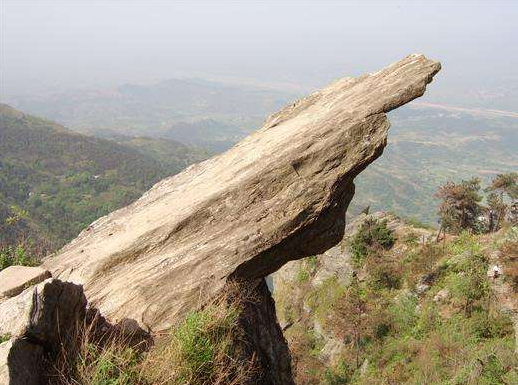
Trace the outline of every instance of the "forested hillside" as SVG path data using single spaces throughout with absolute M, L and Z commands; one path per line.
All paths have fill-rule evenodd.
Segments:
M 146 153 L 148 147 L 144 146 L 145 139 L 125 140 L 129 146 L 98 138 L 90 137 L 75 133 L 53 122 L 24 114 L 6 105 L 0 105 L 0 222 L 5 228 L 0 234 L 0 241 L 11 242 L 16 238 L 38 235 L 48 241 L 55 247 L 74 237 L 81 230 L 97 218 L 131 202 L 161 178 L 176 173 L 187 165 L 204 158 L 204 152 L 195 150 L 191 155 L 189 148 L 179 144 L 170 143 L 169 158 L 166 163 Z

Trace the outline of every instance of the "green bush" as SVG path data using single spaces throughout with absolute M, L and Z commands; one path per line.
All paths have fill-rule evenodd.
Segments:
M 237 383 L 246 383 L 254 369 L 255 361 L 246 357 L 243 342 L 244 332 L 240 325 L 239 320 L 242 309 L 243 289 L 238 289 L 234 291 L 228 292 L 200 310 L 188 314 L 184 321 L 173 329 L 163 345 L 152 350 L 144 363 L 144 376 L 151 384 L 160 383 L 178 385 L 199 385 Z
M 340 360 L 337 364 L 331 367 L 326 368 L 324 376 L 324 380 L 326 385 L 342 385 L 349 384 L 354 374 L 354 369 L 349 366 L 344 360 Z
M 384 249 L 386 250 L 391 248 L 395 242 L 395 238 L 392 231 L 386 227 L 386 221 L 381 222 L 374 219 L 367 219 L 362 225 L 351 241 L 350 246 L 353 256 L 353 262 L 357 265 L 361 265 L 369 253 L 374 250 Z
M 37 260 L 33 257 L 29 255 L 29 253 L 25 247 L 21 245 L 15 246 L 8 246 L 0 249 L 0 271 L 10 266 L 15 265 L 29 266 L 33 266 L 37 265 Z
M 11 337 L 12 336 L 8 333 L 6 334 L 0 335 L 0 343 L 2 343 L 8 341 Z
M 81 352 L 75 375 L 80 384 L 99 385 L 125 385 L 148 384 L 145 380 L 140 377 L 140 363 L 142 359 L 142 355 L 134 349 L 118 344 L 113 343 L 106 347 L 101 348 L 93 344 L 89 343 L 84 346 Z

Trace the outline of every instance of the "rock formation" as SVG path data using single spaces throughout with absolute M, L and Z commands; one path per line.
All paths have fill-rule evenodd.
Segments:
M 134 203 L 94 222 L 56 256 L 46 260 L 44 265 L 55 277 L 83 285 L 88 299 L 105 316 L 113 321 L 123 318 L 135 319 L 143 326 L 155 331 L 167 329 L 188 311 L 200 306 L 210 297 L 218 293 L 229 279 L 256 280 L 276 271 L 288 261 L 324 252 L 342 239 L 345 221 L 345 212 L 354 193 L 354 178 L 381 154 L 386 143 L 389 124 L 386 113 L 422 95 L 435 74 L 440 70 L 440 64 L 421 55 L 411 55 L 377 72 L 357 78 L 345 78 L 286 107 L 268 119 L 264 126 L 225 153 L 188 168 L 183 172 L 158 183 Z M 284 349 L 274 349 L 260 336 L 253 336 L 261 345 L 259 355 L 269 361 L 283 360 Z M 266 304 L 250 312 L 255 320 L 276 324 L 275 315 Z M 282 383 L 272 378 L 270 383 Z
M 58 355 L 63 348 L 69 355 L 74 355 L 77 335 L 77 327 L 83 322 L 86 312 L 86 300 L 81 286 L 51 278 L 35 286 L 28 288 L 17 296 L 8 299 L 0 303 L 0 336 L 9 337 L 7 341 L 0 344 L 0 384 L 25 385 L 42 384 L 45 372 L 45 357 Z
M 426 86 L 440 69 L 440 64 L 421 55 L 411 55 L 377 72 L 357 78 L 345 78 L 288 106 L 268 119 L 263 127 L 223 154 L 188 168 L 183 172 L 158 183 L 134 203 L 96 221 L 52 258 L 43 263 L 55 277 L 84 285 L 87 297 L 105 316 L 113 318 L 133 318 L 155 330 L 167 328 L 181 314 L 199 304 L 200 298 L 217 293 L 229 277 L 245 279 L 263 277 L 275 271 L 288 261 L 327 250 L 343 237 L 344 213 L 354 193 L 353 178 L 381 154 L 387 140 L 388 120 L 385 113 L 423 95 Z
M 33 285 L 43 281 L 51 276 L 50 272 L 39 267 L 17 266 L 10 266 L 0 272 L 0 302 L 8 298 L 18 295 L 25 289 Z

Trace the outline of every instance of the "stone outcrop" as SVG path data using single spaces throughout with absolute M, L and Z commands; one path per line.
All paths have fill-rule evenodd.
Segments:
M 269 118 L 264 126 L 225 153 L 188 168 L 183 172 L 158 183 L 134 203 L 94 222 L 56 256 L 43 263 L 56 277 L 84 285 L 88 300 L 110 319 L 132 318 L 153 330 L 167 329 L 178 317 L 218 292 L 229 278 L 244 280 L 260 278 L 277 270 L 288 261 L 323 252 L 342 240 L 346 210 L 354 192 L 354 179 L 367 165 L 380 156 L 386 143 L 389 124 L 386 113 L 422 95 L 427 85 L 440 68 L 440 64 L 421 55 L 411 55 L 377 72 L 357 78 L 345 78 L 288 106 Z
M 0 384 L 22 385 L 42 384 L 45 373 L 44 357 L 48 358 L 55 356 L 60 353 L 62 349 L 70 355 L 76 354 L 74 348 L 77 342 L 77 328 L 84 321 L 86 312 L 86 299 L 81 286 L 55 279 L 48 279 L 33 287 L 28 288 L 17 296 L 8 299 L 0 304 L 0 336 L 8 336 L 10 340 L 3 342 L 0 346 Z
M 13 297 L 21 293 L 25 289 L 33 285 L 41 282 L 50 277 L 51 275 L 49 271 L 38 267 L 16 266 L 10 266 L 0 271 L 0 303 L 7 298 Z
M 23 339 L 14 339 L 14 338 L 0 344 L 0 384 L 9 385 L 39 385 L 44 383 L 43 378 L 44 369 L 42 364 L 44 360 L 44 350 L 42 346 L 31 343 Z
M 256 359 L 256 370 L 253 381 L 249 384 L 282 384 L 287 385 L 294 384 L 292 377 L 291 366 L 291 358 L 288 347 L 281 330 L 278 326 L 274 301 L 264 279 L 260 279 L 257 283 L 252 284 L 253 289 L 249 295 L 253 300 L 245 302 L 243 311 L 240 317 L 240 323 L 246 336 L 245 349 L 248 357 Z

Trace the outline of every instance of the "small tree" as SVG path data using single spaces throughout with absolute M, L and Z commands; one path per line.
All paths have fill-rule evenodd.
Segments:
M 502 196 L 491 190 L 486 199 L 487 203 L 488 217 L 489 221 L 488 226 L 488 231 L 493 232 L 499 230 L 501 226 L 502 221 L 505 217 L 508 207 L 504 200 Z
M 438 212 L 440 219 L 441 227 L 440 231 L 448 231 L 456 234 L 465 229 L 469 229 L 476 232 L 480 232 L 480 227 L 478 218 L 482 211 L 479 203 L 482 198 L 479 193 L 480 189 L 480 181 L 477 177 L 469 180 L 464 180 L 459 183 L 448 182 L 444 185 L 440 187 L 435 195 L 442 200 Z
M 362 264 L 370 252 L 377 250 L 389 249 L 395 244 L 395 238 L 393 232 L 387 226 L 387 221 L 379 221 L 375 219 L 369 218 L 361 225 L 360 228 L 353 238 L 350 245 L 353 256 L 353 260 L 357 266 Z
M 505 194 L 513 201 L 518 200 L 518 173 L 514 172 L 512 172 L 505 174 L 500 174 L 496 176 L 488 190 L 493 191 L 499 192 L 502 196 Z
M 518 173 L 513 172 L 506 174 L 498 174 L 493 180 L 491 185 L 485 190 L 489 192 L 487 197 L 487 201 L 489 213 L 489 231 L 497 231 L 501 226 L 501 224 L 505 219 L 510 207 L 514 207 L 518 198 Z
M 362 341 L 366 336 L 368 330 L 368 326 L 364 318 L 367 311 L 367 303 L 364 298 L 360 284 L 356 275 L 354 275 L 350 285 L 344 294 L 343 299 L 336 304 L 333 310 L 335 314 L 334 327 L 336 333 L 342 338 L 345 343 L 350 343 L 354 353 L 355 365 L 357 369 L 360 365 L 360 358 L 362 351 Z

